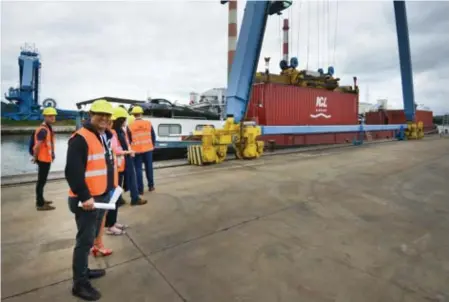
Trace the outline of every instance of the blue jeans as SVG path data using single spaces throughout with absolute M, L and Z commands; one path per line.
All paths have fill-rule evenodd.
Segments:
M 125 177 L 126 187 L 130 192 L 131 198 L 131 203 L 136 203 L 139 199 L 139 194 L 137 182 L 136 172 L 135 168 L 134 161 L 130 156 L 125 156 L 125 170 L 122 176 L 123 177 Z M 121 185 L 123 185 L 123 179 L 119 179 Z
M 147 151 L 149 152 L 139 153 L 141 154 L 136 154 L 134 160 L 135 164 L 135 168 L 137 179 L 137 183 L 138 191 L 143 195 L 144 187 L 143 183 L 142 162 L 145 166 L 146 177 L 147 179 L 149 189 L 150 188 L 154 187 L 153 170 L 153 151 Z

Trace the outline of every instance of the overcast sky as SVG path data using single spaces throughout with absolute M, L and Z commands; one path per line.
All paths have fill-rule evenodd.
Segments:
M 42 89 L 41 100 L 52 96 L 58 103 L 58 107 L 75 108 L 75 102 L 103 96 L 112 96 L 135 99 L 160 97 L 187 103 L 191 91 L 202 92 L 212 87 L 226 87 L 227 49 L 227 7 L 215 1 L 83 2 L 2 2 L 1 23 L 1 82 L 2 94 L 10 87 L 18 84 L 17 56 L 24 42 L 34 43 L 41 53 L 42 63 Z M 358 76 L 361 90 L 360 100 L 374 102 L 380 98 L 387 98 L 393 107 L 402 108 L 402 96 L 393 7 L 392 1 L 376 2 L 340 2 L 320 0 L 312 2 L 298 1 L 282 16 L 273 16 L 269 19 L 258 70 L 264 69 L 263 56 L 271 56 L 271 70 L 278 73 L 281 54 L 281 18 L 289 17 L 291 22 L 290 55 L 299 57 L 300 67 L 312 69 L 333 65 L 343 85 L 352 84 L 352 76 Z M 449 56 L 449 2 L 407 2 L 413 65 L 416 101 L 430 107 L 436 114 L 449 110 Z M 245 1 L 239 1 L 239 27 L 243 16 Z

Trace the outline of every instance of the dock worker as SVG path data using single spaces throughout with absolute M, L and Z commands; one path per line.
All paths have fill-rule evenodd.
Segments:
M 131 206 L 147 204 L 147 201 L 141 198 L 138 191 L 137 186 L 135 170 L 133 160 L 135 153 L 131 148 L 127 132 L 125 127 L 125 123 L 128 116 L 127 112 L 124 108 L 118 107 L 114 109 L 113 118 L 112 116 L 113 122 L 111 130 L 114 136 L 115 146 L 114 151 L 117 156 L 117 166 L 119 174 L 119 185 L 123 187 L 125 192 L 129 190 L 131 194 Z M 117 223 L 118 206 L 117 209 L 108 211 L 106 221 L 107 234 L 112 235 L 120 235 L 124 234 L 124 229 L 126 229 L 126 225 Z M 122 204 L 126 203 L 121 195 L 119 201 Z
M 142 170 L 142 163 L 144 164 L 148 186 L 148 191 L 154 191 L 153 164 L 153 154 L 155 139 L 155 133 L 151 121 L 142 119 L 143 109 L 139 106 L 132 107 L 131 113 L 135 118 L 129 128 L 131 132 L 132 140 L 132 148 L 136 153 L 134 158 L 138 189 L 140 194 L 142 195 L 144 190 Z
M 100 230 L 105 211 L 95 208 L 94 203 L 105 203 L 109 202 L 112 192 L 118 184 L 118 174 L 116 170 L 115 160 L 111 145 L 112 133 L 107 129 L 113 112 L 113 107 L 108 101 L 100 99 L 92 103 L 89 113 L 89 119 L 69 140 L 67 154 L 67 161 L 65 169 L 65 176 L 70 188 L 68 201 L 70 209 L 74 214 L 77 227 L 76 244 L 74 248 L 72 268 L 73 272 L 73 281 L 72 294 L 85 300 L 94 301 L 101 299 L 101 293 L 91 285 L 89 279 L 102 277 L 106 273 L 104 269 L 88 269 L 88 255 Z
M 45 200 L 44 196 L 44 188 L 47 180 L 51 165 L 55 158 L 55 135 L 51 125 L 55 123 L 57 112 L 55 108 L 47 107 L 42 112 L 44 119 L 43 123 L 35 130 L 34 134 L 33 157 L 33 162 L 37 164 L 38 168 L 38 179 L 36 185 L 36 209 L 39 211 L 55 210 L 55 206 L 50 205 L 53 201 Z

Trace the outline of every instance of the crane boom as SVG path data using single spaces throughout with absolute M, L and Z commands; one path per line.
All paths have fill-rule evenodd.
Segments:
M 291 6 L 292 1 L 247 1 L 236 50 L 228 82 L 226 96 L 226 112 L 228 117 L 234 117 L 234 122 L 238 123 L 245 118 L 255 74 L 259 60 L 268 16 L 275 14 L 280 14 L 281 11 Z M 222 3 L 227 1 L 221 1 Z

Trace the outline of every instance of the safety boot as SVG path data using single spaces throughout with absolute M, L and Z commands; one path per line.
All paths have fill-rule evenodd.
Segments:
M 46 203 L 45 202 L 43 206 L 36 206 L 36 209 L 39 211 L 45 211 L 54 210 L 55 208 L 56 207 L 49 205 L 51 204 Z
M 87 274 L 89 279 L 95 279 L 103 277 L 106 273 L 105 269 L 88 269 L 88 274 Z
M 131 205 L 131 206 L 142 205 L 146 204 L 147 202 L 148 201 L 141 198 L 139 198 L 136 202 L 132 202 Z
M 73 295 L 87 301 L 96 301 L 100 299 L 101 297 L 101 293 L 93 287 L 89 281 L 84 281 L 82 282 L 78 282 L 73 285 L 72 290 L 72 295 Z

